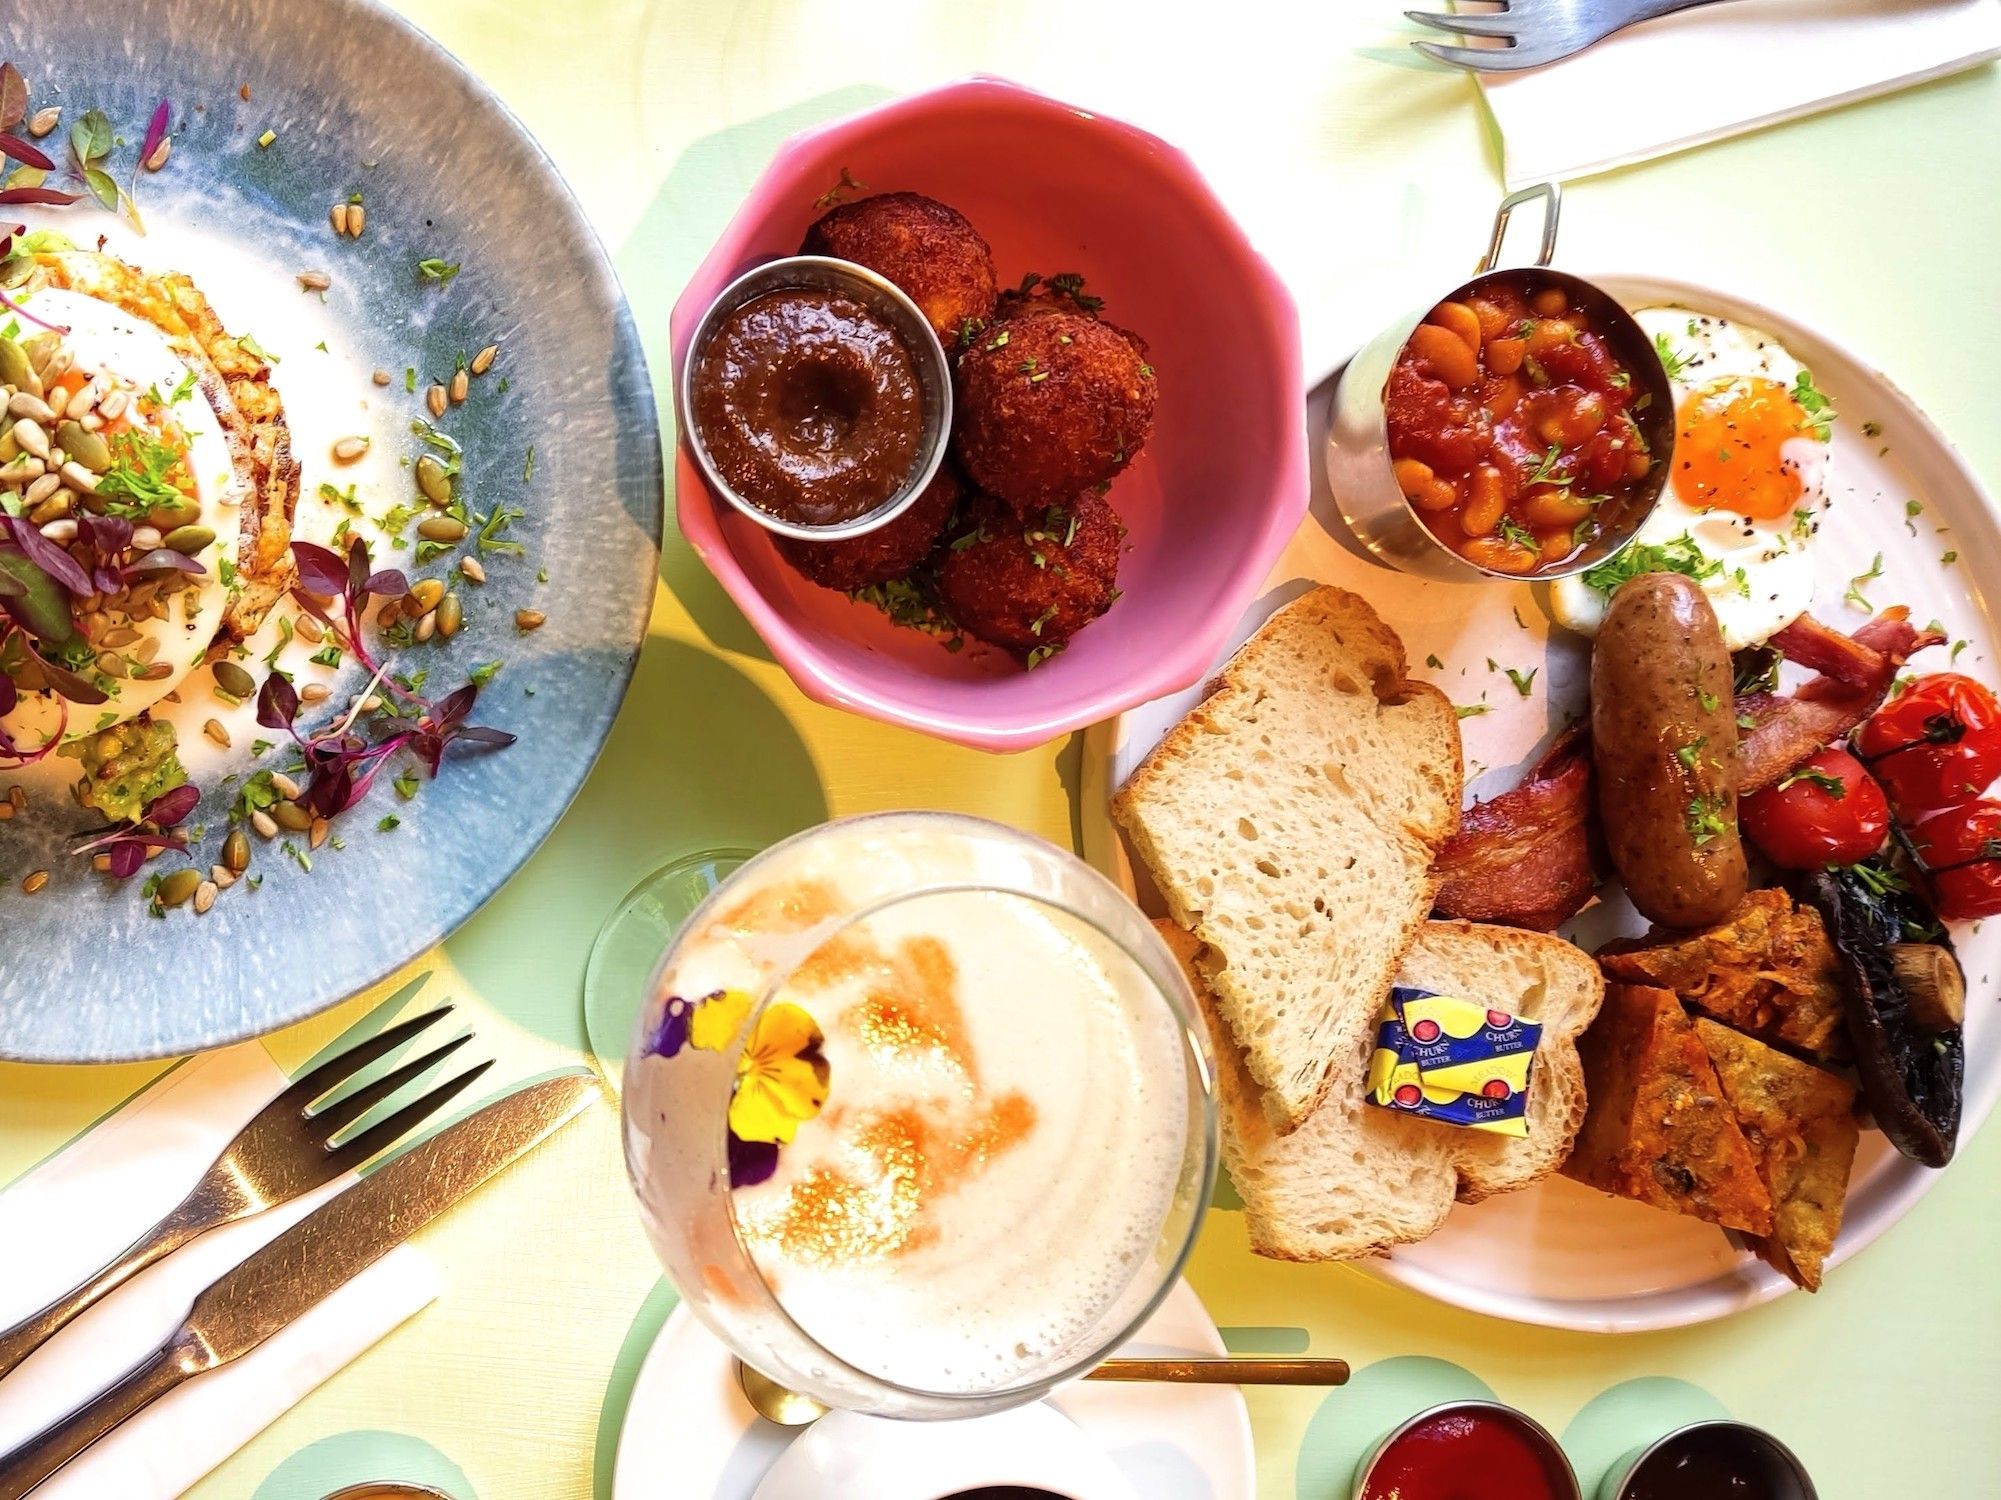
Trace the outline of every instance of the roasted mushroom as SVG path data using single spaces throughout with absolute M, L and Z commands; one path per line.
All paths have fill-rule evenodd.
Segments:
M 1944 1166 L 1954 1154 L 1962 1104 L 1964 1049 L 1962 1032 L 1957 1025 L 1935 1030 L 1937 1015 L 1931 996 L 1913 996 L 1906 982 L 1914 967 L 1909 949 L 1914 938 L 1938 950 L 1955 970 L 1958 962 L 1940 923 L 1895 870 L 1874 864 L 1814 872 L 1802 879 L 1799 895 L 1819 910 L 1843 964 L 1848 983 L 1846 1019 L 1855 1065 L 1869 1107 L 1883 1133 L 1904 1155 L 1933 1168 Z

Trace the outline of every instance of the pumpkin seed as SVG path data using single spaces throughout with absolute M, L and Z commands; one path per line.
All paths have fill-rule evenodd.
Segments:
M 39 527 L 68 517 L 74 503 L 68 492 L 62 491 L 34 506 L 29 515 L 30 521 Z M 44 478 L 56 478 L 45 474 Z
M 162 878 L 155 892 L 155 898 L 161 906 L 171 908 L 182 906 L 194 896 L 203 879 L 201 872 L 193 867 L 185 867 L 174 871 Z
M 199 525 L 182 525 L 167 533 L 163 539 L 165 547 L 188 556 L 193 556 L 216 541 L 216 534 L 211 528 Z
M 466 524 L 449 515 L 427 517 L 416 526 L 417 534 L 424 539 L 448 543 L 463 540 L 469 531 Z
M 424 615 L 435 609 L 445 594 L 443 581 L 434 578 L 418 580 L 411 588 L 403 603 L 403 613 L 414 619 Z
M 251 860 L 251 844 L 241 828 L 231 830 L 224 842 L 222 850 L 223 863 L 229 871 L 239 874 L 249 867 Z
M 200 515 L 200 507 L 191 500 L 167 502 L 153 508 L 148 513 L 148 522 L 165 536 L 196 522 Z
M 75 421 L 63 421 L 57 431 L 57 440 L 73 460 L 77 461 L 94 473 L 103 473 L 111 467 L 112 457 L 107 440 L 97 432 L 87 430 Z
M 448 593 L 440 602 L 435 614 L 438 633 L 448 639 L 456 634 L 463 621 L 463 607 L 457 595 Z
M 224 659 L 213 663 L 212 672 L 216 683 L 223 691 L 240 700 L 248 700 L 257 694 L 257 683 L 248 671 L 235 662 Z
M 0 384 L 13 385 L 17 390 L 26 391 L 39 399 L 43 393 L 42 383 L 22 346 L 12 338 L 0 338 Z
M 427 501 L 440 508 L 448 506 L 452 498 L 450 477 L 441 462 L 427 453 L 417 459 L 414 468 L 416 481 L 419 489 Z
M 271 816 L 278 826 L 292 832 L 307 832 L 312 824 L 312 814 L 295 802 L 281 800 L 270 809 Z

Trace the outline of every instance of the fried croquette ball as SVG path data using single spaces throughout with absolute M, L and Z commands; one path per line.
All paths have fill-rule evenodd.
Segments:
M 811 541 L 780 535 L 773 538 L 780 555 L 810 582 L 845 593 L 905 576 L 923 562 L 945 529 L 962 492 L 962 484 L 948 462 L 907 510 L 883 527 L 853 538 L 833 541 Z
M 970 481 L 1026 515 L 1108 482 L 1137 454 L 1151 432 L 1157 393 L 1155 374 L 1135 342 L 1118 327 L 1074 313 L 1052 311 L 1005 321 L 974 340 L 959 359 L 955 405 L 955 449 Z
M 933 561 L 938 598 L 955 624 L 968 634 L 1036 662 L 1062 648 L 1080 630 L 1107 611 L 1119 596 L 1116 579 L 1124 530 L 1110 504 L 1091 491 L 1024 521 L 1011 507 L 988 496 L 978 496 L 965 506 Z
M 970 331 L 983 326 L 993 315 L 996 299 L 996 275 L 990 247 L 963 215 L 949 206 L 917 193 L 897 192 L 864 198 L 833 208 L 808 228 L 799 253 L 833 256 L 863 265 L 891 281 L 915 301 L 949 351 Z

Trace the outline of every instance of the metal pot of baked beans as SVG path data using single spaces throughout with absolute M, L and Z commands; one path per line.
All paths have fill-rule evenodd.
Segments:
M 1497 212 L 1488 249 L 1473 278 L 1404 317 L 1357 353 L 1341 375 L 1332 404 L 1326 459 L 1332 494 L 1351 530 L 1375 556 L 1402 570 L 1448 582 L 1503 577 L 1546 581 L 1594 568 L 1628 544 L 1662 493 L 1672 455 L 1673 407 L 1667 375 L 1649 340 L 1617 300 L 1587 281 L 1553 268 L 1560 201 L 1559 187 L 1548 182 L 1508 195 Z M 1512 210 L 1535 199 L 1544 205 L 1540 252 L 1532 266 L 1496 268 Z

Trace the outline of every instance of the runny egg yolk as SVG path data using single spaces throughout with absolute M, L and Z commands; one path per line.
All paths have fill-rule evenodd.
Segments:
M 1678 407 L 1674 486 L 1682 501 L 1693 509 L 1723 509 L 1753 520 L 1773 521 L 1789 515 L 1799 502 L 1805 487 L 1797 462 L 1785 455 L 1785 444 L 1811 432 L 1810 418 L 1784 385 L 1763 376 L 1743 376 L 1717 381 L 1693 391 Z

